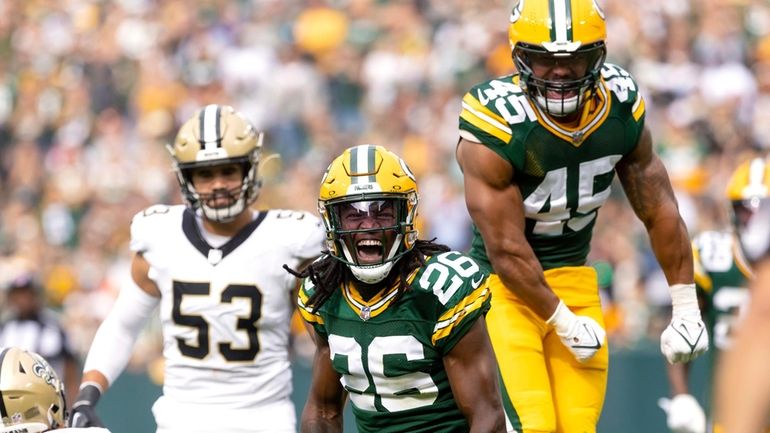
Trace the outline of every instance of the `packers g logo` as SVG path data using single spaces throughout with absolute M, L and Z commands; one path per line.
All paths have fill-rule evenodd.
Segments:
M 597 0 L 593 0 L 593 5 L 602 20 L 606 20 L 605 17 L 605 15 Z
M 515 23 L 521 16 L 521 12 L 524 6 L 524 0 L 520 0 L 514 7 L 512 11 L 509 19 L 510 23 Z
M 321 184 L 325 184 L 332 167 L 333 163 L 330 163 L 327 167 L 323 175 L 321 180 Z
M 412 171 L 411 170 L 402 159 L 399 158 L 399 162 L 401 167 L 404 172 L 412 181 L 416 183 L 416 178 Z

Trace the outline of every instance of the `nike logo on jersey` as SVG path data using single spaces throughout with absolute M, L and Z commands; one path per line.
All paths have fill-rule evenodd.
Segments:
M 587 335 L 593 339 L 593 344 L 578 345 L 574 345 L 571 347 L 578 349 L 597 349 L 597 350 L 601 348 L 601 344 L 596 333 L 585 324 L 582 324 L 583 327 Z
M 477 289 L 481 284 L 484 280 L 484 276 L 482 275 L 478 275 L 479 279 L 477 280 L 474 278 L 471 282 L 471 286 L 474 288 L 472 289 Z

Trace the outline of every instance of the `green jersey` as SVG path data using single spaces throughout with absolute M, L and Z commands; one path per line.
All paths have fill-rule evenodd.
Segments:
M 706 322 L 711 330 L 713 346 L 719 351 L 729 348 L 734 327 L 739 317 L 741 310 L 747 307 L 749 299 L 748 283 L 751 273 L 733 233 L 709 231 L 700 234 L 693 239 L 693 247 L 696 285 L 700 294 L 705 300 Z
M 562 126 L 547 116 L 537 104 L 533 104 L 519 86 L 517 75 L 504 76 L 475 85 L 463 98 L 459 129 L 462 138 L 488 147 L 510 163 L 514 170 L 514 181 L 521 190 L 525 213 L 525 236 L 545 270 L 565 266 L 580 266 L 585 264 L 598 209 L 608 198 L 616 164 L 636 147 L 643 129 L 645 110 L 644 102 L 633 79 L 626 71 L 616 65 L 604 64 L 602 78 L 597 87 L 595 101 L 589 101 L 579 125 L 573 128 Z M 471 255 L 481 263 L 489 265 L 483 239 L 475 226 Z
M 333 367 L 341 376 L 342 385 L 349 395 L 360 433 L 430 432 L 434 433 L 469 432 L 469 425 L 457 406 L 442 359 L 490 307 L 490 294 L 486 274 L 476 262 L 461 253 L 452 251 L 429 257 L 425 265 L 409 277 L 409 289 L 395 302 L 396 288 L 385 289 L 366 302 L 352 285 L 341 287 L 315 312 L 304 304 L 314 291 L 312 283 L 306 278 L 300 292 L 298 301 L 300 313 L 329 344 Z

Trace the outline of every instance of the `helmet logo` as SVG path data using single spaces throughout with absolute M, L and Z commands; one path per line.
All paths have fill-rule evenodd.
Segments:
M 598 3 L 598 1 L 597 0 L 593 0 L 593 3 L 594 7 L 601 18 L 603 20 L 605 20 L 605 16 L 603 10 Z
M 521 16 L 521 11 L 523 8 L 524 0 L 520 0 L 514 7 L 512 11 L 509 19 L 510 23 L 514 23 L 518 21 Z
M 56 377 L 55 374 L 50 366 L 39 362 L 36 362 L 33 366 L 33 373 L 37 376 L 41 378 L 48 384 L 55 388 L 54 382 Z
M 401 167 L 404 172 L 412 181 L 416 182 L 416 178 L 415 176 L 409 167 L 408 167 L 403 159 L 399 158 L 399 163 Z

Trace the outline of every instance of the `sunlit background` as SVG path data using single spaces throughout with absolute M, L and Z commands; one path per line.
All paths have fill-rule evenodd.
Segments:
M 257 207 L 315 210 L 317 184 L 330 159 L 350 145 L 369 143 L 387 146 L 402 156 L 417 175 L 420 187 L 420 226 L 422 234 L 465 251 L 471 235 L 459 170 L 454 159 L 461 95 L 478 81 L 513 72 L 507 36 L 508 16 L 514 1 L 466 0 L 250 0 L 231 1 L 133 0 L 2 0 L 0 12 L 0 285 L 29 272 L 41 281 L 48 306 L 59 314 L 78 362 L 82 362 L 97 326 L 104 319 L 119 288 L 129 282 L 128 224 L 134 213 L 154 203 L 180 203 L 180 195 L 164 145 L 196 108 L 209 103 L 232 104 L 266 132 L 266 151 L 281 156 L 264 164 L 265 186 Z M 760 0 L 599 0 L 607 16 L 609 61 L 627 68 L 635 77 L 647 102 L 647 123 L 676 188 L 682 213 L 691 232 L 727 226 L 723 188 L 732 168 L 754 152 L 770 149 L 770 1 Z M 602 427 L 608 433 L 610 420 L 627 405 L 646 415 L 646 427 L 662 426 L 663 412 L 655 407 L 657 397 L 666 394 L 664 365 L 656 341 L 669 312 L 667 285 L 648 246 L 645 234 L 617 186 L 598 217 L 590 261 L 599 271 L 611 345 L 616 356 Z M 129 372 L 136 381 L 162 380 L 157 325 L 151 325 L 137 344 Z M 100 408 L 131 413 L 152 431 L 152 415 L 131 405 L 138 401 L 148 408 L 154 395 Z M 653 389 L 631 393 L 620 390 L 620 382 L 633 384 L 634 377 L 617 376 L 626 371 L 642 382 L 655 375 Z M 296 359 L 302 374 L 307 372 L 307 346 L 300 334 Z M 144 431 L 124 425 L 109 425 L 115 433 Z M 294 401 L 304 402 L 301 383 Z M 626 368 L 636 362 L 648 369 Z

